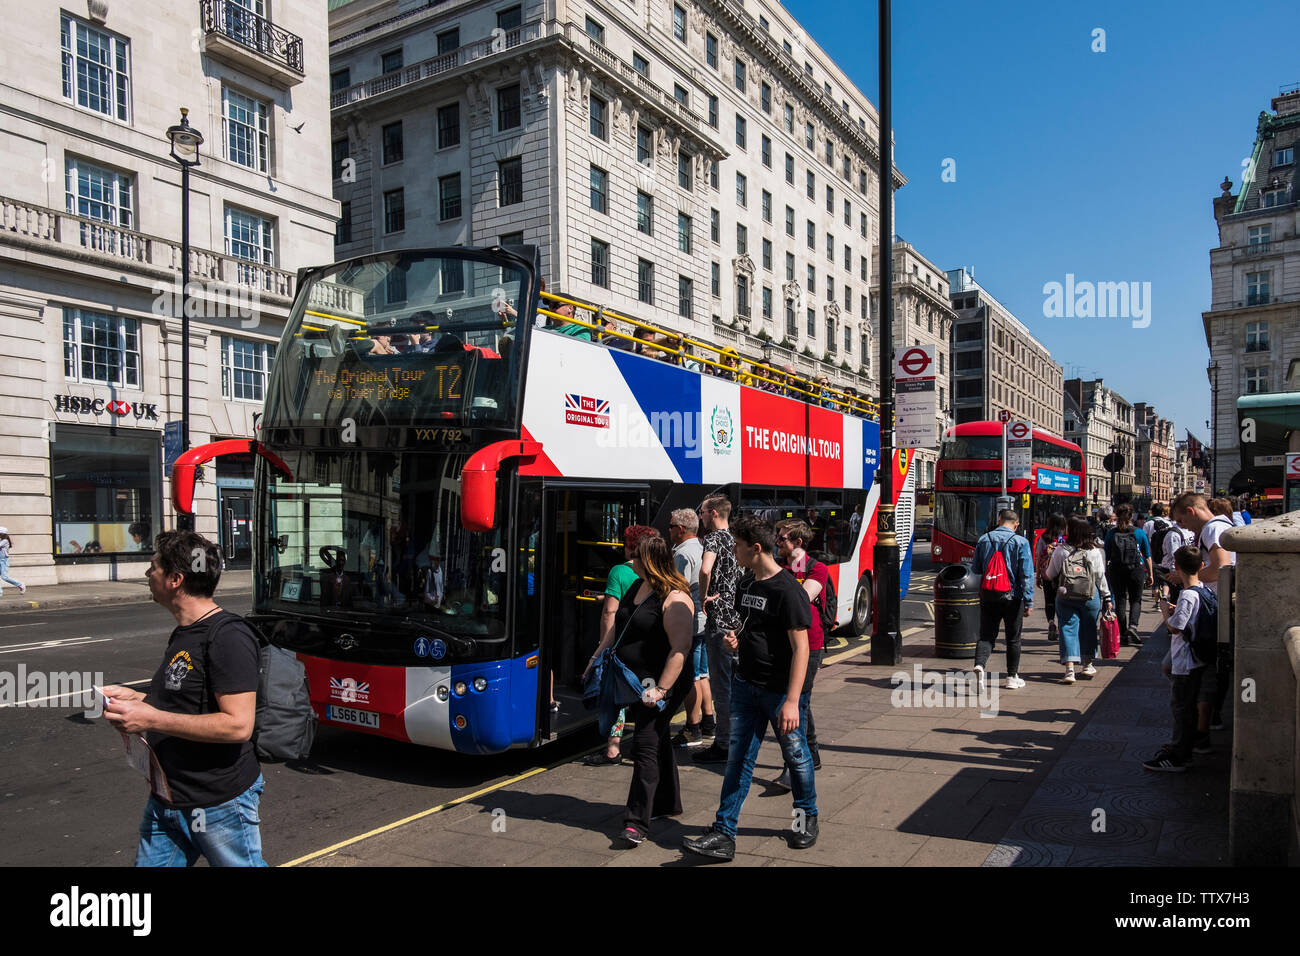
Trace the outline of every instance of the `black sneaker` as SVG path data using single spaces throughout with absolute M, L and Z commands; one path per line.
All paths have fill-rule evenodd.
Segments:
M 822 767 L 822 763 L 819 750 L 815 748 L 812 750 L 813 766 L 814 771 L 820 770 Z
M 1211 738 L 1208 732 L 1204 734 L 1198 734 L 1195 739 L 1193 747 L 1193 753 L 1198 754 L 1212 754 L 1213 750 Z
M 716 735 L 716 718 L 712 715 L 704 715 L 700 725 L 701 735 L 706 738 L 714 738 Z
M 818 834 L 818 816 L 814 815 L 806 818 L 803 829 L 799 831 L 792 832 L 787 838 L 788 846 L 793 849 L 806 849 L 811 847 L 817 842 Z
M 629 825 L 625 827 L 622 833 L 622 837 L 625 841 L 634 846 L 640 846 L 646 839 L 646 834 L 637 827 Z
M 710 858 L 725 861 L 733 861 L 735 853 L 735 840 L 713 827 L 697 839 L 683 839 L 682 848 L 691 853 Z
M 696 752 L 692 756 L 693 762 L 704 764 L 711 764 L 726 763 L 728 758 L 728 753 L 727 749 L 718 747 L 716 742 L 707 748 Z
M 697 746 L 702 743 L 702 733 L 698 725 L 694 726 L 687 724 L 684 729 L 672 738 L 672 744 L 676 747 L 683 748 Z
M 1143 763 L 1143 769 L 1159 772 L 1184 772 L 1188 769 L 1186 763 L 1175 756 L 1169 751 L 1163 750 L 1152 759 Z

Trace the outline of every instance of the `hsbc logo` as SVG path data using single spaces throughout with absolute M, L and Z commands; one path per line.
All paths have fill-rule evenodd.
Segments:
M 61 413 L 102 415 L 107 412 L 120 418 L 130 416 L 135 420 L 158 421 L 158 416 L 155 404 L 139 402 L 132 403 L 117 399 L 108 401 L 79 396 L 55 395 L 55 412 Z

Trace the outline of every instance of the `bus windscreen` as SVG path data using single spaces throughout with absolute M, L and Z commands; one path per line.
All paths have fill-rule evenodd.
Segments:
M 510 258 L 439 253 L 388 253 L 345 262 L 309 277 L 300 293 L 284 336 L 266 406 L 266 427 L 338 425 L 349 419 L 356 423 L 399 427 L 458 424 L 509 427 L 515 422 L 518 399 L 518 318 L 531 289 L 528 270 Z

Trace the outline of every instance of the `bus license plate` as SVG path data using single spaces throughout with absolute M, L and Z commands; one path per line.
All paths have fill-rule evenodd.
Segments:
M 327 708 L 327 720 L 334 722 L 350 724 L 374 729 L 378 729 L 380 725 L 380 717 L 379 713 L 330 705 Z

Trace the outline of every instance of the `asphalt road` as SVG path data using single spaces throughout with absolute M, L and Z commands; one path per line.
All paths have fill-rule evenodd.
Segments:
M 148 792 L 140 776 L 126 765 L 119 737 L 102 719 L 86 719 L 82 703 L 59 698 L 37 707 L 0 706 L 0 865 L 85 866 L 128 866 L 133 864 L 138 822 Z M 266 788 L 261 804 L 264 856 L 271 865 L 283 863 L 525 772 L 581 753 L 599 742 L 593 730 L 539 749 L 485 757 L 460 755 L 321 726 L 309 762 L 263 763 Z M 144 685 L 158 666 L 174 619 L 155 604 L 0 613 L 0 675 L 52 671 L 88 673 L 94 682 Z M 913 572 L 911 593 L 903 608 L 904 628 L 933 620 L 926 606 L 933 576 L 924 557 Z M 840 636 L 831 641 L 832 654 L 857 644 Z M 232 611 L 248 613 L 248 598 L 224 602 Z

